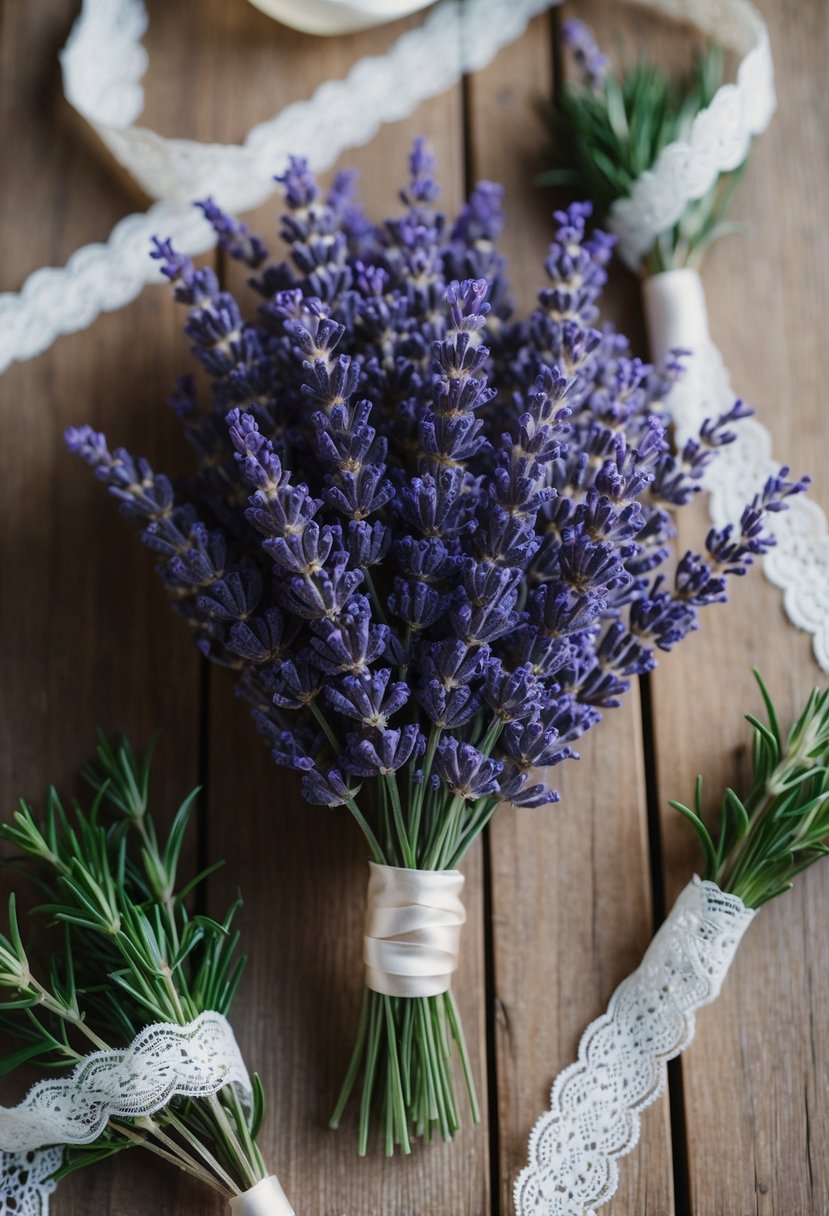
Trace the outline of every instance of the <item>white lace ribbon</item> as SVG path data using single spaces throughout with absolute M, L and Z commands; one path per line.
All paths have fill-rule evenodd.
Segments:
M 426 871 L 392 867 L 370 862 L 364 942 L 365 977 L 367 986 L 374 991 L 397 997 L 420 997 L 438 995 L 448 990 L 459 961 L 460 937 L 466 914 L 461 898 L 465 877 L 458 871 Z
M 735 169 L 745 160 L 752 139 L 767 128 L 776 108 L 772 58 L 766 24 L 749 0 L 636 0 L 640 5 L 694 25 L 722 45 L 742 55 L 735 82 L 720 86 L 709 106 L 694 117 L 688 139 L 675 141 L 664 148 L 653 167 L 638 177 L 628 197 L 616 201 L 611 207 L 608 227 L 617 235 L 620 255 L 632 270 L 637 270 L 644 255 L 650 250 L 657 236 L 675 226 L 688 203 L 706 195 L 720 174 Z
M 49 1195 L 54 1189 L 53 1175 L 60 1165 L 64 1145 L 90 1144 L 98 1138 L 111 1117 L 137 1118 L 154 1114 L 175 1097 L 206 1098 L 228 1085 L 236 1086 L 245 1105 L 251 1101 L 251 1082 L 230 1024 L 224 1016 L 208 1010 L 183 1027 L 165 1022 L 145 1027 L 126 1049 L 119 1051 L 96 1051 L 83 1058 L 68 1075 L 38 1082 L 15 1108 L 0 1108 L 0 1215 L 47 1216 Z M 293 1216 L 286 1200 L 283 1208 L 272 1208 L 272 1216 Z M 255 1207 L 239 1211 L 256 1216 Z
M 618 1186 L 618 1159 L 632 1150 L 638 1141 L 641 1111 L 661 1094 L 666 1084 L 666 1063 L 687 1048 L 694 1036 L 696 1010 L 716 999 L 741 939 L 754 914 L 735 896 L 722 892 L 715 884 L 695 878 L 680 895 L 667 919 L 656 934 L 639 968 L 624 980 L 612 996 L 606 1012 L 589 1026 L 581 1040 L 577 1062 L 560 1073 L 553 1086 L 549 1110 L 536 1123 L 529 1141 L 529 1163 L 515 1182 L 515 1205 L 518 1216 L 590 1216 L 613 1196 Z
M 696 271 L 682 268 L 643 280 L 644 305 L 652 357 L 659 362 L 673 349 L 680 348 L 692 351 L 686 374 L 672 389 L 667 402 L 675 422 L 679 441 L 696 432 L 705 417 L 713 417 L 731 408 L 735 396 L 721 355 L 710 337 L 703 285 Z M 823 670 L 829 672 L 829 525 L 821 507 L 806 495 L 789 499 L 789 509 L 772 517 L 770 524 L 778 543 L 764 558 L 764 570 L 771 581 L 783 590 L 785 611 L 793 623 L 812 635 L 814 656 Z M 767 429 L 753 417 L 734 423 L 735 441 L 721 449 L 704 476 L 712 519 L 718 528 L 738 519 L 744 506 L 779 467 L 772 454 L 772 438 Z
M 216 243 L 211 227 L 188 204 L 209 193 L 227 210 L 245 212 L 265 201 L 273 189 L 272 175 L 281 171 L 290 152 L 303 151 L 316 171 L 331 165 L 346 148 L 368 142 L 382 124 L 408 117 L 420 102 L 451 87 L 464 74 L 480 69 L 505 45 L 521 35 L 531 17 L 560 0 L 444 0 L 418 28 L 404 33 L 385 55 L 360 60 L 344 80 L 324 82 L 310 100 L 297 102 L 252 129 L 241 145 L 202 144 L 197 141 L 165 138 L 136 124 L 143 106 L 142 79 L 148 60 L 140 41 L 148 25 L 144 0 L 83 0 L 81 12 L 60 58 L 66 99 L 91 125 L 115 157 L 153 199 L 163 200 L 145 213 L 128 216 L 117 225 L 106 243 L 78 249 L 63 268 L 35 270 L 18 293 L 0 294 L 0 369 L 46 350 L 59 335 L 85 329 L 100 312 L 114 310 L 133 300 L 148 281 L 160 281 L 160 271 L 146 256 L 152 234 L 172 235 L 182 252 L 196 255 Z M 744 54 L 735 84 L 725 84 L 694 122 L 690 139 L 667 146 L 653 169 L 638 179 L 630 198 L 616 203 L 612 221 L 623 255 L 634 265 L 660 232 L 673 224 L 688 201 L 704 193 L 716 173 L 740 161 L 751 138 L 767 125 L 775 106 L 771 57 L 764 23 L 748 0 L 638 0 L 656 12 L 690 21 Z
M 56 1188 L 53 1176 L 62 1163 L 63 1151 L 61 1147 L 51 1147 L 17 1154 L 0 1151 L 0 1216 L 48 1216 L 49 1198 Z
M 168 139 L 135 124 L 143 107 L 142 79 L 148 60 L 140 41 L 148 23 L 144 0 L 83 0 L 82 10 L 60 58 L 66 99 L 90 124 L 114 156 L 152 198 L 160 200 L 146 212 L 130 215 L 116 225 L 106 243 L 85 246 L 74 253 L 63 268 L 43 268 L 30 275 L 20 292 L 0 293 L 0 373 L 12 362 L 42 353 L 60 336 L 87 328 L 102 311 L 114 311 L 135 299 L 147 282 L 161 282 L 161 273 L 148 256 L 152 235 L 171 236 L 180 251 L 195 256 L 216 244 L 212 228 L 190 204 L 209 194 L 225 209 L 243 213 L 263 203 L 275 189 L 272 175 L 282 172 L 291 153 L 304 153 L 315 172 L 329 167 L 346 148 L 367 143 L 382 124 L 407 118 L 421 101 L 445 91 L 466 74 L 484 67 L 501 47 L 519 37 L 532 17 L 547 7 L 552 0 L 446 0 L 429 14 L 421 26 L 402 35 L 385 55 L 360 59 L 344 80 L 324 82 L 308 101 L 299 101 L 250 130 L 241 145 L 202 144 L 194 140 Z
M 229 1022 L 217 1012 L 204 1012 L 184 1027 L 164 1022 L 146 1027 L 124 1051 L 96 1051 L 85 1057 L 67 1076 L 38 1082 L 16 1108 L 0 1108 L 0 1150 L 21 1152 L 54 1144 L 87 1144 L 97 1139 L 111 1117 L 134 1118 L 155 1113 L 175 1096 L 207 1097 L 227 1085 L 236 1084 L 247 1098 L 250 1094 L 250 1080 Z

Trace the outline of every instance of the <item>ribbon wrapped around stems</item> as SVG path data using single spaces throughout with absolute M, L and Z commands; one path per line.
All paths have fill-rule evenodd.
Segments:
M 230 1210 L 233 1216 L 296 1216 L 276 1176 L 270 1175 L 245 1192 L 230 1200 Z
M 460 938 L 466 915 L 461 896 L 465 879 L 458 870 L 434 871 L 413 870 L 370 862 L 364 945 L 367 987 L 376 992 L 397 997 L 424 997 L 440 995 L 448 990 L 459 961 Z

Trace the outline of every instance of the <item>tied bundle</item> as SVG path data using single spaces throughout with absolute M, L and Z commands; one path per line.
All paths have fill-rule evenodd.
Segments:
M 717 831 L 710 830 L 703 810 L 702 781 L 698 779 L 693 808 L 676 801 L 670 804 L 690 820 L 702 846 L 705 870 L 685 888 L 653 940 L 639 968 L 624 980 L 611 998 L 607 1012 L 589 1026 L 581 1041 L 577 1061 L 562 1072 L 554 1083 L 550 1107 L 533 1128 L 529 1148 L 530 1163 L 517 1178 L 515 1196 L 517 1216 L 582 1216 L 609 1201 L 618 1186 L 618 1159 L 633 1150 L 638 1140 L 641 1114 L 665 1088 L 667 1062 L 681 1053 L 694 1038 L 696 1010 L 714 1001 L 756 910 L 791 887 L 795 877 L 829 852 L 829 689 L 814 689 L 787 735 L 781 731 L 774 703 L 756 672 L 769 721 L 746 716 L 753 729 L 753 779 L 745 796 L 727 788 L 721 800 Z
M 263 298 L 252 321 L 213 276 L 159 241 L 155 254 L 190 315 L 185 328 L 212 383 L 209 402 L 197 405 L 193 380 L 181 381 L 173 403 L 198 454 L 199 469 L 183 490 L 88 427 L 68 432 L 68 444 L 96 470 L 155 556 L 174 606 L 193 625 L 203 654 L 231 669 L 276 762 L 296 770 L 308 802 L 349 810 L 365 835 L 372 864 L 364 946 L 367 984 L 355 1049 L 332 1121 L 335 1126 L 360 1079 L 359 1152 L 367 1149 L 371 1111 L 379 1110 L 386 1152 L 409 1151 L 412 1136 L 449 1138 L 461 1124 L 453 1079 L 457 1050 L 474 1118 L 478 1116 L 473 1079 L 451 985 L 464 915 L 458 866 L 501 802 L 535 808 L 558 799 L 544 771 L 575 755 L 573 745 L 654 661 L 697 627 L 698 608 L 724 600 L 726 582 L 773 543 L 764 521 L 804 485 L 775 474 L 734 524 L 708 533 L 704 553 L 681 553 L 672 578 L 658 572 L 674 550 L 673 512 L 695 496 L 703 470 L 731 438 L 732 409 L 673 454 L 661 402 L 676 369 L 656 371 L 632 356 L 622 335 L 593 327 L 613 240 L 587 228 L 588 206 L 557 213 L 538 305 L 528 319 L 512 319 L 504 262 L 494 246 L 502 223 L 499 187 L 481 182 L 452 224 L 439 209 L 432 157 L 417 140 L 399 215 L 375 226 L 355 204 L 346 175 L 323 197 L 303 160 L 294 160 L 282 179 L 287 205 L 282 232 L 291 260 L 268 265 L 263 242 L 208 201 L 202 205 L 227 253 L 257 271 L 250 282 Z
M 17 1107 L 0 1109 L 0 1207 L 5 1211 L 47 1213 L 49 1196 L 60 1179 L 82 1167 L 140 1145 L 220 1193 L 237 1216 L 294 1216 L 278 1181 L 267 1169 L 256 1140 L 265 1110 L 260 1078 L 249 1076 L 227 1017 L 244 968 L 233 923 L 239 899 L 221 921 L 188 910 L 188 901 L 211 869 L 182 883 L 179 873 L 194 791 L 181 805 L 166 835 L 160 834 L 151 814 L 149 788 L 150 754 L 138 762 L 126 740 L 113 745 L 102 739 L 94 762 L 83 773 L 95 792 L 90 808 L 65 808 L 53 787 L 41 818 L 25 802 L 0 834 L 16 850 L 15 867 L 37 900 L 31 946 L 23 947 L 13 894 L 10 899 L 8 935 L 0 935 L 0 1016 L 7 1043 L 20 1045 L 1 1060 L 4 1074 L 26 1062 L 58 1078 L 39 1081 Z
M 753 137 L 765 129 L 774 107 L 771 60 L 765 26 L 749 4 L 743 10 L 722 12 L 723 32 L 733 49 L 755 42 L 738 71 L 738 85 L 724 86 L 724 51 L 716 44 L 695 53 L 691 70 L 672 76 L 645 55 L 630 64 L 615 68 L 597 45 L 589 28 L 578 19 L 565 22 L 562 35 L 576 66 L 576 77 L 563 85 L 545 112 L 551 138 L 546 157 L 550 167 L 538 178 L 541 184 L 563 187 L 593 201 L 598 219 L 618 235 L 622 261 L 641 278 L 645 316 L 652 357 L 661 361 L 673 351 L 692 357 L 685 376 L 673 389 L 669 405 L 682 439 L 697 428 L 705 412 L 717 413 L 732 396 L 722 358 L 711 340 L 706 302 L 699 269 L 707 249 L 722 236 L 742 230 L 727 214 L 747 164 Z M 717 28 L 714 9 L 708 22 Z

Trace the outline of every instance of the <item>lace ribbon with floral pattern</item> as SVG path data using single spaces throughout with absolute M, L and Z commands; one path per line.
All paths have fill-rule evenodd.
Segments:
M 741 939 L 754 914 L 738 897 L 722 892 L 716 884 L 696 878 L 681 893 L 667 919 L 656 934 L 640 966 L 613 993 L 606 1013 L 593 1022 L 582 1037 L 576 1062 L 559 1074 L 553 1086 L 549 1110 L 536 1123 L 529 1141 L 529 1162 L 515 1183 L 515 1205 L 518 1216 L 590 1216 L 613 1196 L 618 1186 L 618 1161 L 638 1143 L 641 1112 L 659 1097 L 666 1084 L 666 1062 L 681 1053 L 694 1038 L 696 1010 L 716 999 Z
M 250 1079 L 229 1023 L 221 1014 L 207 1011 L 183 1027 L 163 1022 L 148 1026 L 122 1051 L 96 1051 L 83 1058 L 69 1074 L 37 1083 L 15 1108 L 0 1108 L 0 1216 L 47 1216 L 49 1196 L 56 1186 L 52 1177 L 61 1164 L 64 1144 L 88 1144 L 97 1139 L 111 1117 L 137 1118 L 154 1114 L 176 1096 L 197 1098 L 211 1095 L 228 1085 L 236 1086 L 245 1105 L 251 1098 Z

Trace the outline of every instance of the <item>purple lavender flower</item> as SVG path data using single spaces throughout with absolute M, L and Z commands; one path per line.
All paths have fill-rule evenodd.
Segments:
M 495 794 L 499 791 L 498 777 L 503 770 L 503 762 L 485 756 L 477 749 L 452 737 L 446 737 L 441 740 L 435 761 L 435 771 L 454 795 L 466 801 L 475 801 L 483 797 Z
M 193 628 L 201 654 L 230 669 L 275 762 L 298 773 L 303 796 L 312 804 L 349 808 L 376 862 L 428 870 L 454 869 L 504 799 L 527 809 L 555 803 L 551 768 L 577 756 L 573 746 L 655 661 L 698 627 L 700 611 L 725 598 L 727 585 L 775 542 L 766 522 L 807 484 L 773 475 L 733 524 L 710 531 L 701 550 L 677 553 L 674 513 L 695 497 L 706 469 L 733 437 L 747 411 L 740 402 L 673 452 L 662 399 L 682 370 L 679 353 L 657 371 L 633 356 L 624 337 L 597 323 L 613 238 L 589 229 L 590 206 L 579 204 L 557 213 L 536 308 L 524 319 L 513 318 L 505 262 L 496 245 L 502 221 L 500 188 L 480 182 L 453 223 L 440 211 L 434 161 L 423 141 L 415 142 L 400 213 L 375 227 L 354 202 L 351 177 L 341 175 L 324 197 L 304 159 L 292 158 L 284 174 L 283 260 L 269 264 L 263 243 L 209 200 L 200 205 L 228 254 L 257 270 L 258 311 L 247 317 L 211 271 L 198 269 L 164 240 L 152 252 L 188 313 L 185 326 L 208 389 L 180 379 L 171 403 L 197 458 L 193 477 L 175 482 L 86 427 L 67 432 L 67 443 L 95 470 L 151 552 L 174 607 Z M 411 1017 L 411 1002 L 369 993 L 368 1021 L 388 1038 L 388 1060 L 410 1058 L 411 1095 L 401 1089 L 387 1110 L 405 1109 L 397 1137 L 436 1130 L 432 1093 L 448 1112 L 456 1106 L 444 1060 L 436 1062 L 431 1027 L 441 1042 L 458 1036 L 455 1012 L 438 1001 Z M 605 65 L 582 26 L 571 26 L 570 38 L 590 84 L 598 85 Z M 391 1066 L 366 1070 L 366 1103 L 378 1077 L 395 1079 Z M 376 1028 L 357 1047 L 363 1059 Z
M 414 143 L 400 214 L 375 227 L 353 201 L 353 175 L 340 175 L 324 197 L 303 158 L 292 158 L 283 176 L 285 260 L 268 265 L 265 244 L 208 199 L 200 205 L 227 252 L 258 271 L 259 312 L 248 319 L 210 271 L 198 269 L 167 241 L 157 240 L 152 254 L 188 312 L 186 328 L 211 387 L 197 396 L 192 380 L 180 380 L 172 402 L 199 459 L 196 475 L 177 492 L 170 479 L 85 427 L 67 433 L 68 444 L 94 468 L 153 553 L 175 607 L 192 625 L 203 653 L 233 670 L 277 761 L 306 772 L 305 796 L 332 805 L 352 800 L 345 771 L 387 782 L 406 772 L 417 822 L 438 832 L 447 798 L 462 791 L 465 805 L 487 808 L 499 796 L 533 807 L 554 799 L 545 777 L 528 775 L 572 756 L 572 743 L 666 651 L 697 627 L 699 610 L 725 598 L 728 583 L 774 543 L 766 521 L 807 485 L 780 470 L 732 525 L 709 531 L 703 551 L 680 554 L 670 580 L 661 569 L 676 548 L 673 515 L 698 493 L 701 476 L 749 413 L 740 402 L 673 453 L 661 400 L 682 370 L 679 355 L 658 372 L 632 355 L 623 336 L 595 325 L 614 240 L 589 228 L 590 206 L 579 203 L 557 213 L 537 306 L 526 319 L 513 320 L 503 258 L 495 246 L 503 223 L 501 187 L 481 182 L 451 224 L 439 210 L 434 161 L 424 141 Z M 571 21 L 565 34 L 590 83 L 598 84 L 606 66 L 583 25 Z M 413 842 L 418 860 L 434 859 L 435 837 Z
M 582 72 L 585 85 L 594 90 L 601 86 L 606 75 L 608 63 L 607 57 L 599 50 L 587 25 L 578 19 L 570 19 L 564 23 L 563 32 L 564 43 L 571 49 L 575 60 Z

